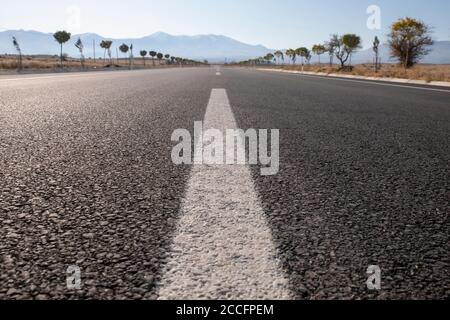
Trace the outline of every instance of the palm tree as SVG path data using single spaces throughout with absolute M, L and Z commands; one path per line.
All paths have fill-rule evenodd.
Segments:
M 282 51 L 281 50 L 277 50 L 274 54 L 277 58 L 279 60 L 281 58 L 283 62 L 284 65 L 284 55 Z
M 69 41 L 71 37 L 71 33 L 64 31 L 58 31 L 53 35 L 55 39 L 60 45 L 61 49 L 60 53 L 60 57 L 61 69 L 63 66 L 63 44 Z
M 157 56 L 157 52 L 155 51 L 150 51 L 149 53 L 152 58 L 153 64 L 154 67 L 155 65 L 155 56 Z
M 146 50 L 142 50 L 141 49 L 140 54 L 143 59 L 144 64 L 144 68 L 146 66 L 146 62 L 145 58 L 147 54 L 147 51 Z
M 172 56 L 171 56 L 170 58 L 171 60 L 172 65 L 175 61 L 176 59 L 176 57 Z
M 168 64 L 170 58 L 170 54 L 165 54 L 166 64 Z

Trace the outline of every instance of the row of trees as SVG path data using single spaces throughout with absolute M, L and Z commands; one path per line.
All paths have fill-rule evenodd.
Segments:
M 274 63 L 285 64 L 285 59 L 289 58 L 291 64 L 296 64 L 299 56 L 303 67 L 305 63 L 309 64 L 312 58 L 312 54 L 318 56 L 319 64 L 321 64 L 321 57 L 324 53 L 329 55 L 329 63 L 331 67 L 334 63 L 334 57 L 339 61 L 341 69 L 351 67 L 351 59 L 353 54 L 363 47 L 361 37 L 355 34 L 345 34 L 341 36 L 335 34 L 331 36 L 330 40 L 322 44 L 315 44 L 310 51 L 307 47 L 301 47 L 297 49 L 288 49 L 284 51 L 278 50 L 265 56 L 241 62 L 241 64 L 269 64 Z M 400 64 L 405 68 L 410 68 L 420 61 L 420 59 L 429 53 L 429 49 L 433 42 L 431 37 L 430 27 L 423 22 L 412 18 L 403 18 L 392 24 L 390 33 L 388 36 L 388 44 L 393 58 L 397 58 Z M 374 54 L 374 62 L 375 70 L 378 71 L 380 66 L 379 50 L 380 42 L 379 38 L 375 37 L 373 41 L 372 47 Z
M 341 36 L 334 34 L 329 41 L 324 44 L 317 44 L 313 46 L 311 50 L 306 47 L 302 47 L 295 49 L 288 49 L 283 52 L 282 50 L 278 50 L 273 53 L 270 53 L 263 57 L 246 61 L 242 63 L 245 64 L 278 63 L 285 64 L 285 59 L 289 58 L 291 64 L 296 64 L 299 57 L 301 60 L 301 65 L 310 64 L 313 54 L 318 56 L 320 65 L 321 55 L 328 53 L 330 58 L 330 65 L 333 65 L 333 58 L 336 57 L 340 62 L 342 69 L 350 59 L 353 53 L 361 47 L 361 38 L 354 34 L 346 34 Z
M 192 60 L 186 59 L 180 57 L 172 56 L 169 54 L 165 54 L 150 50 L 151 51 L 141 50 L 140 55 L 144 61 L 144 65 L 146 65 L 146 60 L 147 54 L 152 58 L 153 66 L 155 65 L 155 57 L 159 62 L 165 58 L 167 63 L 187 64 L 198 63 Z M 71 34 L 65 31 L 59 31 L 54 34 L 55 39 L 61 46 L 61 67 L 63 62 L 63 45 L 70 40 Z M 129 45 L 123 43 L 118 48 L 129 60 L 130 67 L 132 66 L 134 57 L 133 52 L 133 44 Z M 108 40 L 104 40 L 100 43 L 100 47 L 104 50 L 104 61 L 106 61 L 106 55 L 107 53 L 111 64 L 112 64 L 112 55 L 111 48 L 114 41 Z M 75 45 L 80 51 L 82 64 L 84 63 L 83 46 L 81 39 L 79 38 Z
M 146 64 L 146 59 L 147 55 L 152 58 L 153 66 L 155 65 L 155 57 L 160 63 L 164 58 L 167 64 L 177 64 L 181 65 L 192 64 L 201 64 L 196 61 L 161 53 L 154 51 L 141 50 L 140 55 L 144 62 L 144 67 Z M 71 38 L 71 33 L 64 31 L 57 31 L 53 36 L 60 46 L 60 66 L 63 67 L 64 56 L 63 51 L 63 47 Z M 99 46 L 104 50 L 103 61 L 106 61 L 106 56 L 108 55 L 110 64 L 113 64 L 112 51 L 112 47 L 113 41 L 109 40 L 102 40 Z M 133 45 L 122 44 L 118 48 L 125 56 L 125 58 L 129 60 L 130 69 L 133 64 Z M 84 45 L 80 37 L 75 43 L 75 47 L 80 51 L 80 60 L 82 68 L 85 66 Z M 22 52 L 19 44 L 16 38 L 13 36 L 13 45 L 18 53 L 19 61 L 19 69 L 22 69 Z

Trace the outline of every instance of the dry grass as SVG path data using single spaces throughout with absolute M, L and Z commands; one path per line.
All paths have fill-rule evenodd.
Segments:
M 335 73 L 350 74 L 362 76 L 375 77 L 398 78 L 416 80 L 424 80 L 428 82 L 435 81 L 445 81 L 450 82 L 450 65 L 417 65 L 410 69 L 405 70 L 405 69 L 398 65 L 386 64 L 382 65 L 381 70 L 377 73 L 376 73 L 372 64 L 362 64 L 354 67 L 353 71 L 349 72 L 339 72 L 337 66 L 330 67 L 325 65 L 316 65 L 304 66 L 304 71 L 331 73 Z M 300 71 L 303 67 L 296 65 L 294 66 L 288 66 L 278 67 L 287 70 L 295 70 Z
M 53 71 L 61 70 L 59 57 L 23 57 L 23 68 L 25 72 L 30 71 L 30 72 L 37 71 Z M 85 68 L 88 69 L 119 68 L 129 68 L 129 59 L 119 59 L 119 61 L 113 58 L 113 63 L 111 66 L 108 59 L 104 62 L 99 58 L 95 62 L 91 59 L 86 59 L 85 64 Z M 0 71 L 8 72 L 12 72 L 18 69 L 19 65 L 17 58 L 12 56 L 0 56 Z M 81 70 L 81 65 L 80 60 L 70 58 L 64 62 L 64 69 L 73 70 Z M 135 57 L 133 65 L 136 68 L 144 68 L 144 59 Z M 162 67 L 171 67 L 164 62 L 155 60 L 155 67 L 161 68 Z M 153 68 L 153 63 L 151 59 L 147 57 L 145 65 L 146 68 Z

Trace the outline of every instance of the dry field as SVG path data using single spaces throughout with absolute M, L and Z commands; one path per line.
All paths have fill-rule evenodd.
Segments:
M 352 72 L 338 72 L 338 66 L 331 67 L 325 64 L 323 65 L 308 65 L 304 66 L 304 71 L 331 73 L 353 74 L 354 75 L 374 77 L 399 78 L 417 80 L 424 80 L 429 82 L 434 81 L 446 81 L 450 82 L 450 65 L 417 65 L 410 69 L 405 70 L 405 69 L 398 65 L 386 64 L 382 65 L 380 70 L 376 73 L 372 64 L 363 64 L 355 66 Z M 288 65 L 284 66 L 276 66 L 286 70 L 294 70 L 301 71 L 302 67 L 299 65 Z
M 61 69 L 59 57 L 32 57 L 28 56 L 23 58 L 23 72 L 45 71 L 49 72 L 54 71 L 61 71 Z M 120 60 L 113 59 L 112 64 L 108 59 L 104 61 L 101 59 L 97 59 L 94 63 L 94 59 L 85 59 L 85 69 L 91 70 L 98 69 L 112 69 L 129 68 L 129 59 L 118 59 Z M 0 72 L 8 73 L 17 71 L 19 65 L 17 57 L 11 56 L 0 56 Z M 77 71 L 82 69 L 81 66 L 80 60 L 70 58 L 63 62 L 64 66 L 64 70 L 68 70 Z M 150 57 L 145 59 L 145 68 L 162 67 L 171 67 L 167 65 L 165 60 L 159 61 L 155 59 L 154 64 Z M 135 57 L 133 63 L 133 68 L 144 68 L 144 61 L 140 56 L 139 58 Z

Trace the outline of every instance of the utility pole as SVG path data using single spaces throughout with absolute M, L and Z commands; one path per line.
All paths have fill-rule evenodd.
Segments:
M 95 39 L 93 39 L 93 53 L 94 65 L 96 62 L 96 54 L 95 43 Z

